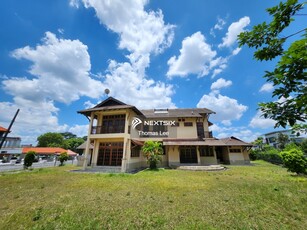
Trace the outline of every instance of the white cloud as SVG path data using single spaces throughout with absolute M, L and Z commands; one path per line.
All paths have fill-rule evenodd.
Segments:
M 84 105 L 85 109 L 93 108 L 96 104 L 99 104 L 97 103 L 95 104 L 89 101 L 85 101 L 87 102 L 84 102 Z
M 71 127 L 68 130 L 68 132 L 70 132 L 78 136 L 79 137 L 83 137 L 88 135 L 88 125 L 75 125 Z
M 203 76 L 208 75 L 209 71 L 210 63 L 216 55 L 216 51 L 213 51 L 210 45 L 206 43 L 205 38 L 200 32 L 196 32 L 191 36 L 185 38 L 182 42 L 182 47 L 180 50 L 180 54 L 178 57 L 174 56 L 168 60 L 169 69 L 167 75 L 169 78 L 175 76 L 185 77 L 189 74 L 196 74 L 199 76 Z
M 241 50 L 241 49 L 242 48 L 238 47 L 232 51 L 232 55 L 234 56 L 238 54 Z
M 216 112 L 216 114 L 213 114 L 212 117 L 213 120 L 223 122 L 229 125 L 232 120 L 239 120 L 243 114 L 248 108 L 247 106 L 237 103 L 239 102 L 235 99 L 224 96 L 216 92 L 212 92 L 208 95 L 203 95 L 203 96 L 200 100 L 197 105 L 198 108 L 207 108 L 212 110 Z
M 218 30 L 222 30 L 223 29 L 225 24 L 226 24 L 226 21 L 223 19 L 219 17 L 217 19 L 217 23 L 215 24 L 214 29 Z
M 174 31 L 174 26 L 169 24 L 165 24 L 161 10 L 155 11 L 145 11 L 144 6 L 149 2 L 144 0 L 129 0 L 125 1 L 115 0 L 110 1 L 86 0 L 82 0 L 86 8 L 93 7 L 100 22 L 110 30 L 118 34 L 120 38 L 119 43 L 119 48 L 128 50 L 130 54 L 126 56 L 130 61 L 119 63 L 114 60 L 110 61 L 104 81 L 105 86 L 110 89 L 111 95 L 123 101 L 137 106 L 141 108 L 164 107 L 176 107 L 172 102 L 171 97 L 174 92 L 172 85 L 167 85 L 161 82 L 156 82 L 152 79 L 146 76 L 145 70 L 149 66 L 150 60 L 150 55 L 162 53 L 164 49 L 169 47 L 173 41 Z
M 47 132 L 62 132 L 68 129 L 68 125 L 59 125 L 57 115 L 59 109 L 55 107 L 52 101 L 46 101 L 48 100 L 38 102 L 32 101 L 25 99 L 19 98 L 15 98 L 14 103 L 4 102 L 0 102 L 0 115 L 1 125 L 7 128 L 10 122 L 19 107 L 20 111 L 12 128 L 12 132 L 8 136 L 21 136 L 23 144 L 28 143 L 34 144 L 36 141 L 36 137 L 41 134 Z
M 262 115 L 261 111 L 258 111 L 255 116 L 251 119 L 249 126 L 253 128 L 260 128 L 262 129 L 273 128 L 276 122 L 277 121 L 271 120 L 273 119 L 264 118 Z
M 214 137 L 220 138 L 224 138 L 232 136 L 236 137 L 242 140 L 247 142 L 251 142 L 255 140 L 259 135 L 260 137 L 261 133 L 251 130 L 246 127 L 242 126 L 243 127 L 225 127 L 215 124 L 211 126 L 210 125 L 210 129 L 213 133 Z
M 218 90 L 222 88 L 226 88 L 232 85 L 232 81 L 223 79 L 224 78 L 219 78 L 217 81 L 213 82 L 211 86 L 211 90 Z
M 237 40 L 237 36 L 242 32 L 244 31 L 244 28 L 250 24 L 250 18 L 246 16 L 245 16 L 238 21 L 233 23 L 229 26 L 228 31 L 223 39 L 223 43 L 218 46 L 220 48 L 225 47 L 229 47 L 233 45 Z
M 111 61 L 108 68 L 108 73 L 104 82 L 105 86 L 110 89 L 110 95 L 119 99 L 126 103 L 134 105 L 139 108 L 172 108 L 176 106 L 171 102 L 171 97 L 174 92 L 172 85 L 168 85 L 164 83 L 160 82 L 156 82 L 151 79 L 140 78 L 138 73 L 135 70 L 131 64 L 127 62 L 123 63 L 118 63 L 114 61 Z
M 210 68 L 208 69 L 213 69 L 212 75 L 211 78 L 213 78 L 222 72 L 227 68 L 227 63 L 229 59 L 229 57 L 224 57 L 226 58 L 220 57 L 219 57 L 215 59 L 210 62 Z
M 140 58 L 151 53 L 161 53 L 166 48 L 170 46 L 173 40 L 174 34 L 174 26 L 169 24 L 164 23 L 162 11 L 158 10 L 157 12 L 151 11 L 148 12 L 144 10 L 144 6 L 149 2 L 145 0 L 127 0 L 123 1 L 119 0 L 114 0 L 110 1 L 104 0 L 83 0 L 84 5 L 88 8 L 91 7 L 95 9 L 97 16 L 102 24 L 103 24 L 109 29 L 116 33 L 120 36 L 119 48 L 128 50 L 131 54 L 127 56 L 132 63 L 138 62 Z M 149 59 L 144 65 L 147 66 L 149 63 Z
M 217 30 L 221 30 L 223 29 L 225 24 L 226 24 L 226 21 L 223 19 L 219 17 L 217 17 L 217 22 L 210 30 L 210 35 L 213 35 L 211 36 L 216 37 L 215 32 L 213 31 Z
M 2 81 L 2 86 L 5 91 L 13 96 L 13 103 L 5 102 L 0 102 L 0 119 L 6 126 L 12 118 L 15 111 L 20 107 L 20 113 L 17 118 L 11 135 L 21 136 L 24 143 L 35 143 L 36 137 L 41 134 L 47 132 L 63 132 L 68 130 L 69 126 L 65 124 L 59 124 L 58 119 L 58 115 L 59 109 L 55 106 L 55 102 L 70 103 L 78 99 L 82 96 L 86 96 L 98 99 L 103 93 L 104 88 L 101 82 L 91 78 L 89 72 L 91 67 L 89 55 L 87 51 L 87 46 L 78 40 L 58 39 L 53 33 L 47 32 L 45 36 L 42 40 L 42 44 L 37 45 L 34 49 L 28 46 L 14 50 L 11 54 L 15 59 L 25 59 L 32 62 L 29 71 L 32 76 L 31 78 L 21 77 L 15 77 L 7 78 Z
M 89 76 L 89 72 L 91 67 L 89 55 L 87 51 L 87 46 L 78 40 L 74 40 L 58 39 L 52 32 L 46 32 L 45 36 L 42 40 L 42 44 L 32 48 L 28 46 L 14 50 L 11 54 L 15 59 L 25 59 L 30 61 L 34 64 L 31 65 L 29 72 L 36 77 L 32 79 L 24 78 L 10 78 L 3 81 L 4 89 L 11 95 L 34 101 L 38 101 L 42 99 L 49 98 L 53 100 L 65 103 L 69 103 L 76 100 L 81 96 L 88 96 L 94 98 L 99 98 L 104 89 L 100 81 L 96 81 Z
M 80 0 L 69 0 L 69 5 L 72 7 L 79 8 L 80 4 L 79 6 L 80 3 Z
M 259 91 L 260 92 L 272 92 L 274 88 L 273 83 L 266 83 L 263 85 L 262 86 Z

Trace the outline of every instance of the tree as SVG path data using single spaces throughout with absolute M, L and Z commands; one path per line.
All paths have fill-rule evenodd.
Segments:
M 63 137 L 64 139 L 68 139 L 77 138 L 77 135 L 74 134 L 70 132 L 62 132 L 64 133 L 60 133 Z
M 63 136 L 59 133 L 48 132 L 48 133 L 43 134 L 38 137 L 37 139 L 38 143 L 37 146 L 40 147 L 59 147 L 66 148 L 64 141 L 64 140 Z
M 301 148 L 305 156 L 307 157 L 307 138 L 305 138 L 301 144 Z
M 83 138 L 78 137 L 76 138 L 72 138 L 64 140 L 64 142 L 67 147 L 67 149 L 71 149 L 73 151 L 77 151 L 77 149 L 76 148 L 82 144 L 83 142 L 84 144 L 84 142 Z
M 277 138 L 278 148 L 282 150 L 284 149 L 287 143 L 289 143 L 289 139 L 288 135 L 280 133 L 279 133 Z
M 67 152 L 62 152 L 59 157 L 60 158 L 58 158 L 60 162 L 60 166 L 63 166 L 64 165 L 64 161 L 67 161 L 68 160 L 68 156 Z
M 258 146 L 261 151 L 263 150 L 264 144 L 264 138 L 263 137 L 259 137 L 252 143 L 257 146 Z
M 150 170 L 157 169 L 157 164 L 162 161 L 162 159 L 161 155 L 163 154 L 163 150 L 161 142 L 153 141 L 150 140 L 145 142 L 142 148 L 142 151 L 147 160 L 147 162 L 149 165 Z
M 296 0 L 288 0 L 266 10 L 273 18 L 270 23 L 264 22 L 253 27 L 251 31 L 242 32 L 238 37 L 240 46 L 246 45 L 255 48 L 254 56 L 255 60 L 266 61 L 281 57 L 273 71 L 266 71 L 264 77 L 269 82 L 273 83 L 274 87 L 273 96 L 278 97 L 277 101 L 259 104 L 264 117 L 276 120 L 275 128 L 281 126 L 285 128 L 288 123 L 291 127 L 299 121 L 305 122 L 307 118 L 307 111 L 306 107 L 307 95 L 306 81 L 307 77 L 306 71 L 307 67 L 307 27 L 301 30 L 287 36 L 281 36 L 285 29 L 290 26 L 291 22 L 294 21 L 294 17 L 303 7 L 305 3 L 300 3 Z M 286 50 L 285 43 L 291 37 L 300 33 L 304 33 L 301 39 L 292 42 Z
M 27 169 L 29 167 L 31 167 L 34 161 L 36 156 L 36 152 L 34 151 L 30 151 L 26 153 L 24 160 L 24 168 Z

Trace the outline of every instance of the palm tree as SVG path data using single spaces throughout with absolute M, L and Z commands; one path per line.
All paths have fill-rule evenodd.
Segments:
M 147 162 L 149 165 L 150 170 L 157 169 L 157 164 L 162 161 L 162 159 L 161 155 L 163 154 L 163 150 L 161 142 L 153 141 L 150 140 L 145 142 L 142 148 L 142 151 L 144 155 L 147 159 Z

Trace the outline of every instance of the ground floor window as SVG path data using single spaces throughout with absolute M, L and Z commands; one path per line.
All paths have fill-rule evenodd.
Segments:
M 139 146 L 135 146 L 131 148 L 131 157 L 140 157 L 140 155 L 141 147 Z
M 100 143 L 97 161 L 97 165 L 102 166 L 121 166 L 123 155 L 123 142 L 102 142 L 104 143 Z
M 197 156 L 196 146 L 184 146 L 180 147 L 180 163 L 198 163 Z
M 199 148 L 200 156 L 203 157 L 213 157 L 214 155 L 213 147 L 205 146 L 200 146 Z
M 241 153 L 241 148 L 230 148 L 229 151 L 231 153 Z

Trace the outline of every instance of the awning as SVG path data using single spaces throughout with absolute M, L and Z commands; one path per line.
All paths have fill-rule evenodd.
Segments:
M 214 139 L 206 139 L 204 140 L 197 140 L 199 141 L 191 140 L 163 140 L 163 145 L 168 146 L 227 146 L 225 143 L 220 140 Z
M 139 146 L 143 146 L 144 145 L 144 141 L 134 140 L 136 139 L 131 139 L 131 142 L 135 145 Z

